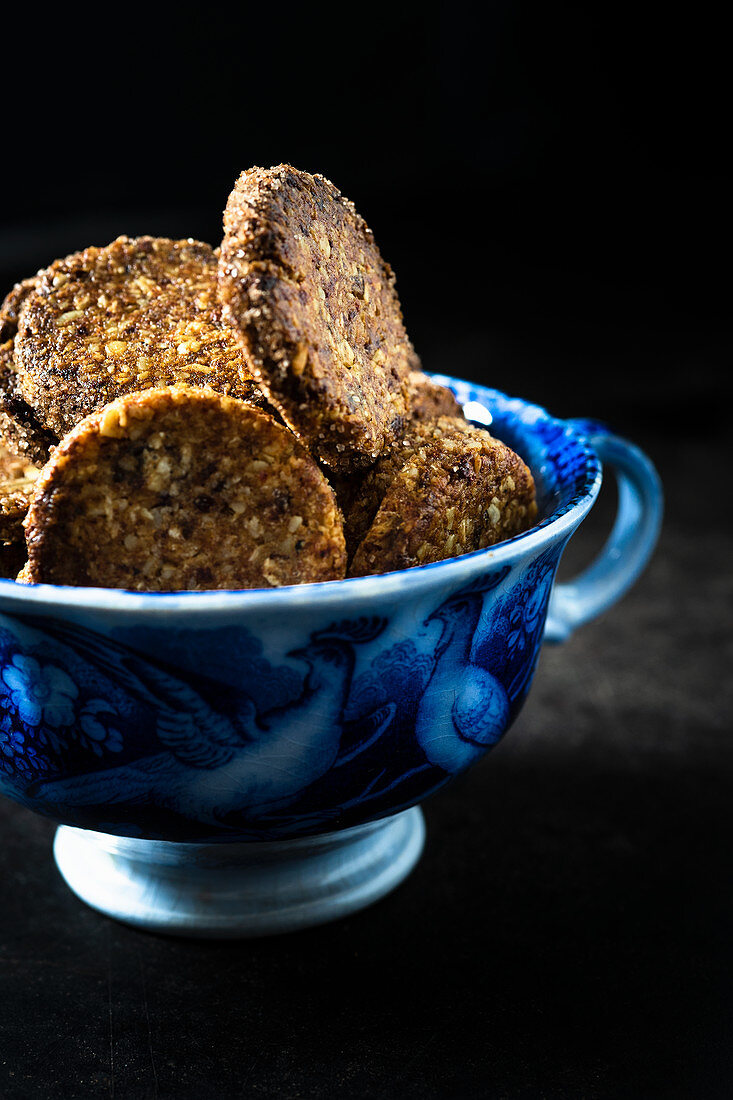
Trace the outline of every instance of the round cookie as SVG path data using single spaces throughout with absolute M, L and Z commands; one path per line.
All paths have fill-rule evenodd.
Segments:
M 325 178 L 282 165 L 271 169 L 253 168 L 240 175 L 226 205 L 220 263 L 219 292 L 226 317 L 240 335 L 251 368 L 269 400 L 318 459 L 337 471 L 367 467 L 401 433 L 409 411 L 408 375 L 417 360 L 405 330 L 392 271 L 382 258 L 370 230 L 350 202 Z
M 455 441 L 465 436 L 482 439 L 486 434 L 460 416 L 443 416 L 422 420 L 415 418 L 411 419 L 402 438 L 390 446 L 361 479 L 350 479 L 350 493 L 341 497 L 336 490 L 342 508 L 347 551 L 351 557 L 368 532 L 387 492 L 402 468 L 419 450 L 434 440 L 445 437 Z
M 221 393 L 256 402 L 261 396 L 245 365 L 241 348 L 230 328 L 222 322 L 216 289 L 218 255 L 210 246 L 190 239 L 177 241 L 154 237 L 119 238 L 105 247 L 90 247 L 40 271 L 18 314 L 15 342 L 15 391 L 43 427 L 61 437 L 85 416 L 123 394 L 178 383 L 209 387 Z
M 179 386 L 126 395 L 81 422 L 61 443 L 39 478 L 25 525 L 29 563 L 23 579 L 31 583 L 50 583 L 157 591 L 270 587 L 343 578 L 346 561 L 341 517 L 332 491 L 316 464 L 292 433 L 264 412 L 244 402 L 203 389 Z
M 487 547 L 520 533 L 529 527 L 537 514 L 534 482 L 528 467 L 513 451 L 481 429 L 469 426 L 471 431 L 443 432 L 416 449 L 391 482 L 368 531 L 357 549 L 349 570 L 349 576 L 380 574 L 442 560 Z
M 4 445 L 25 463 L 43 465 L 47 459 L 51 449 L 58 441 L 56 434 L 47 430 L 38 421 L 33 411 L 18 393 L 15 354 L 15 341 L 20 310 L 24 302 L 36 285 L 37 276 L 15 285 L 0 307 L 0 445 Z

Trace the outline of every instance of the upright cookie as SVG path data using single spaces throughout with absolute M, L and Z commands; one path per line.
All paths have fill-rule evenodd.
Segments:
M 416 449 L 390 484 L 368 532 L 358 547 L 349 570 L 349 576 L 379 574 L 442 560 L 487 547 L 520 533 L 530 526 L 537 513 L 534 483 L 529 469 L 513 451 L 481 429 L 473 428 L 471 432 L 443 433 Z
M 269 587 L 342 578 L 346 562 L 341 517 L 332 491 L 318 467 L 293 434 L 267 414 L 247 403 L 201 389 L 183 386 L 145 391 L 123 397 L 84 420 L 64 438 L 40 477 L 26 522 L 29 564 L 23 575 L 24 581 L 158 591 Z
M 38 274 L 18 313 L 14 352 L 16 397 L 22 400 L 43 428 L 61 437 L 85 416 L 123 394 L 178 383 L 203 386 L 246 400 L 257 400 L 260 394 L 246 368 L 239 342 L 222 320 L 216 290 L 218 256 L 210 246 L 191 240 L 121 237 L 104 248 L 92 247 L 57 262 Z
M 253 168 L 240 175 L 226 205 L 220 263 L 219 291 L 226 317 L 238 332 L 257 381 L 288 424 L 319 459 L 338 472 L 367 467 L 401 434 L 409 409 L 408 374 L 416 359 L 405 330 L 392 271 L 382 258 L 369 228 L 349 201 L 325 178 L 282 165 L 271 169 Z

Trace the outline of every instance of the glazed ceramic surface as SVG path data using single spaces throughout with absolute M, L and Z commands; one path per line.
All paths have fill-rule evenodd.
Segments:
M 591 422 L 561 422 L 536 406 L 457 380 L 438 379 L 451 385 L 469 415 L 517 450 L 531 466 L 538 484 L 541 520 L 531 531 L 485 551 L 395 574 L 273 590 L 158 595 L 0 583 L 0 791 L 59 822 L 114 836 L 196 843 L 287 840 L 359 826 L 413 806 L 486 753 L 506 732 L 527 697 L 544 634 L 556 640 L 618 598 L 642 568 L 655 542 L 662 501 L 652 465 L 634 447 Z M 607 546 L 594 566 L 573 584 L 553 587 L 558 562 L 568 539 L 587 513 L 601 486 L 601 458 L 615 468 L 620 484 L 618 519 Z

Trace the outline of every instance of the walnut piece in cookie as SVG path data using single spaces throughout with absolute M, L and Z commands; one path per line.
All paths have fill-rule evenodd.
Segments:
M 210 387 L 219 392 L 257 403 L 262 397 L 245 365 L 241 348 L 232 330 L 222 322 L 216 289 L 218 256 L 209 245 L 189 239 L 177 241 L 153 237 L 119 238 L 105 247 L 91 247 L 50 265 L 37 275 L 17 311 L 14 350 L 14 393 L 44 429 L 61 437 L 85 416 L 123 394 L 178 383 Z
M 241 174 L 226 204 L 218 290 L 226 318 L 240 336 L 248 363 L 269 400 L 319 460 L 340 473 L 369 466 L 401 433 L 409 411 L 408 375 L 416 359 L 404 326 L 393 273 L 382 258 L 371 232 L 352 204 L 326 178 L 283 165 L 272 168 L 253 168 Z
M 416 448 L 391 481 L 368 531 L 357 548 L 349 569 L 349 576 L 380 574 L 442 560 L 487 547 L 520 533 L 530 527 L 537 513 L 534 482 L 528 467 L 512 450 L 481 429 L 466 424 L 467 430 L 442 431 Z
M 244 402 L 204 389 L 179 386 L 142 391 L 120 398 L 84 420 L 65 437 L 42 472 L 25 523 L 29 559 L 24 581 L 155 591 L 270 587 L 343 578 L 346 562 L 342 523 L 334 494 L 317 465 L 292 433 L 264 412 Z

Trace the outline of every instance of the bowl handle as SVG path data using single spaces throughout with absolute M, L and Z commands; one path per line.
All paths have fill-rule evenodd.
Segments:
M 613 471 L 618 484 L 618 506 L 614 525 L 608 539 L 593 563 L 572 580 L 556 584 L 551 594 L 544 637 L 548 642 L 564 642 L 577 627 L 594 618 L 615 603 L 637 579 L 651 556 L 659 534 L 663 511 L 663 495 L 660 479 L 651 461 L 642 451 L 598 422 L 586 420 L 568 420 L 568 424 L 584 436 L 596 452 L 602 463 Z

